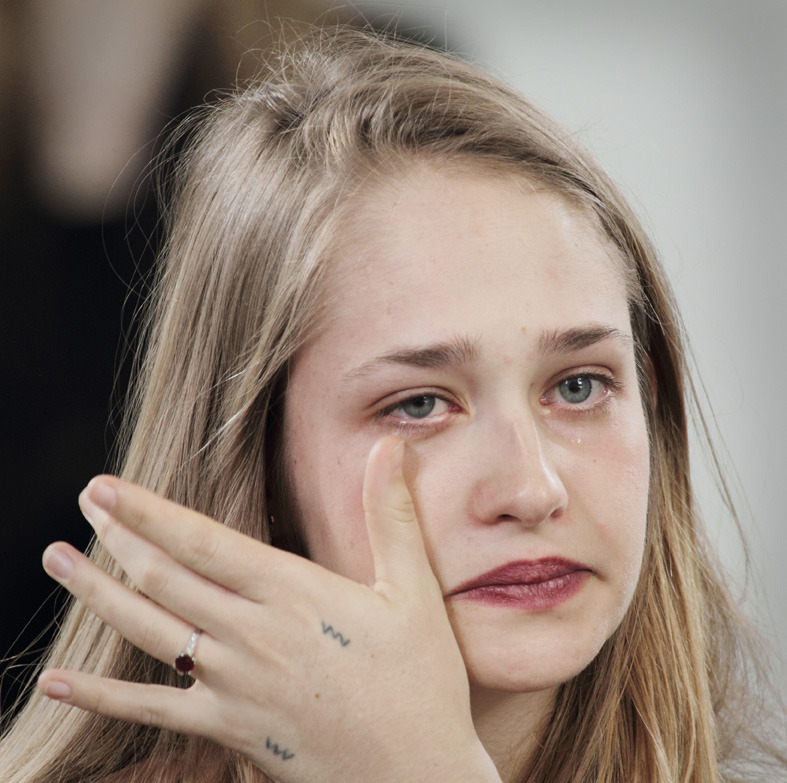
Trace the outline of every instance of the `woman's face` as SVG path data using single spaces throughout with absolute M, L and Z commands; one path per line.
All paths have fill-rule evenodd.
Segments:
M 405 471 L 436 576 L 473 685 L 508 691 L 532 691 L 556 686 L 583 670 L 620 623 L 633 595 L 643 556 L 649 473 L 648 441 L 634 358 L 625 287 L 614 254 L 589 221 L 557 195 L 484 172 L 442 172 L 424 165 L 369 193 L 360 204 L 330 267 L 323 327 L 294 361 L 286 402 L 285 443 L 293 503 L 312 559 L 336 572 L 372 585 L 374 578 L 362 507 L 363 470 L 371 447 L 383 435 L 394 432 L 406 440 Z

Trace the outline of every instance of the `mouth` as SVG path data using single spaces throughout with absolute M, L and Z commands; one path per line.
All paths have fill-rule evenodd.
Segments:
M 446 600 L 465 600 L 535 612 L 549 610 L 567 601 L 579 593 L 593 572 L 588 566 L 561 558 L 552 557 L 535 560 L 512 562 L 485 573 L 461 585 L 446 596 Z

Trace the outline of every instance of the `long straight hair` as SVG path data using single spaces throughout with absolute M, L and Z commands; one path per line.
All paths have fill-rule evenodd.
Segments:
M 614 184 L 566 131 L 509 87 L 452 56 L 354 31 L 319 32 L 276 60 L 268 75 L 198 113 L 182 133 L 186 149 L 169 184 L 166 246 L 145 322 L 142 357 L 130 403 L 120 474 L 260 540 L 272 541 L 266 519 L 275 510 L 277 524 L 273 543 L 306 554 L 284 498 L 281 452 L 281 408 L 290 362 L 316 326 L 326 258 L 355 198 L 377 177 L 389 177 L 415 159 L 438 166 L 475 165 L 538 183 L 579 205 L 610 239 L 627 271 L 630 313 L 651 446 L 651 479 L 644 564 L 633 602 L 622 624 L 586 671 L 562 686 L 526 776 L 527 783 L 654 783 L 731 781 L 754 758 L 784 770 L 779 754 L 745 735 L 744 705 L 758 703 L 746 679 L 757 652 L 700 531 L 689 479 L 686 404 L 692 397 L 675 303 L 652 245 Z M 34 693 L 5 738 L 0 757 L 0 777 L 9 783 L 84 783 L 133 766 L 136 781 L 264 781 L 265 776 L 244 759 L 200 739 L 72 710 Z M 71 608 L 45 664 L 117 678 L 177 685 L 171 668 L 134 648 L 76 602 Z M 119 579 L 122 572 L 98 544 L 90 556 Z M 208 774 L 199 771 L 206 756 L 219 762 Z

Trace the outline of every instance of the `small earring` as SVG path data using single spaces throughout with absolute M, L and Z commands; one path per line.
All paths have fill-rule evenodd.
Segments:
M 275 518 L 273 514 L 272 514 L 270 515 L 269 516 L 269 528 L 273 528 L 275 525 Z

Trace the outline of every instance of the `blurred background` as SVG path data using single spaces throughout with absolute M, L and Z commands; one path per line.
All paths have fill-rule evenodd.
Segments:
M 630 0 L 453 0 L 334 3 L 324 0 L 49 0 L 45 3 L 0 1 L 0 337 L 2 342 L 0 476 L 4 508 L 0 538 L 0 697 L 3 711 L 10 709 L 62 598 L 40 568 L 40 554 L 50 541 L 64 538 L 84 549 L 89 529 L 77 511 L 76 495 L 91 476 L 105 469 L 115 434 L 113 426 L 127 380 L 132 317 L 156 250 L 158 211 L 147 174 L 166 127 L 190 108 L 255 71 L 259 59 L 243 54 L 252 48 L 264 53 L 278 35 L 295 37 L 299 23 L 365 23 L 455 50 L 518 87 L 580 136 L 624 188 L 660 249 L 676 289 L 693 347 L 698 379 L 710 402 L 712 428 L 723 439 L 722 458 L 737 478 L 733 483 L 751 553 L 751 573 L 734 526 L 719 501 L 707 455 L 695 441 L 695 470 L 708 528 L 760 628 L 783 658 L 787 658 L 787 515 L 781 495 L 787 468 L 787 314 L 787 270 L 784 231 L 787 221 L 787 4 L 780 0 L 663 0 L 659 3 Z M 785 667 L 777 675 L 787 697 Z

